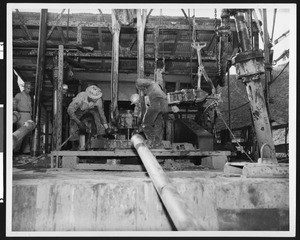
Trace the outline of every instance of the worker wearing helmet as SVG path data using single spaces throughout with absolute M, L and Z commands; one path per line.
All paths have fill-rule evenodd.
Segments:
M 137 119 L 141 119 L 141 113 L 142 115 L 141 109 L 141 105 L 140 98 L 139 94 L 135 93 L 133 94 L 132 94 L 130 98 L 131 104 L 131 105 L 135 105 L 134 112 L 133 111 L 133 116 L 139 118 Z
M 32 120 L 32 103 L 30 94 L 31 90 L 31 82 L 24 82 L 24 88 L 22 92 L 16 94 L 13 100 L 13 104 L 14 110 L 15 110 L 19 113 L 19 117 L 16 124 L 17 128 L 18 128 L 22 127 L 27 120 Z M 15 151 L 19 152 L 23 154 L 29 154 L 30 152 L 30 136 L 28 135 L 23 138 L 23 139 L 19 146 L 16 147 Z
M 142 121 L 142 128 L 151 148 L 162 148 L 163 130 L 163 126 L 164 118 L 168 112 L 168 103 L 166 94 L 162 90 L 158 83 L 151 79 L 138 78 L 136 82 L 136 87 L 144 92 L 145 95 L 148 99 L 149 103 L 149 107 L 147 108 Z
M 103 107 L 102 92 L 100 88 L 94 85 L 90 85 L 92 86 L 87 87 L 85 91 L 78 93 L 76 97 L 72 101 L 68 107 L 67 111 L 70 117 L 70 136 L 71 136 L 70 140 L 73 144 L 73 151 L 78 147 L 79 139 L 78 130 L 83 132 L 87 130 L 87 126 L 80 120 L 85 114 L 90 113 L 93 115 L 94 119 L 97 129 L 97 135 L 103 135 L 109 132 L 109 128 L 107 122 L 104 112 Z

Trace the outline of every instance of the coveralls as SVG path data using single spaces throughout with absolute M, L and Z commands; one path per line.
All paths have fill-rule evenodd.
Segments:
M 152 79 L 137 79 L 136 84 L 137 88 L 144 91 L 145 95 L 149 97 L 149 106 L 146 111 L 144 116 L 142 125 L 144 134 L 150 142 L 151 147 L 158 147 L 161 145 L 163 137 L 163 121 L 166 116 L 168 112 L 168 103 L 166 94 L 162 90 L 160 86 Z
M 22 127 L 27 120 L 32 120 L 32 111 L 31 98 L 29 94 L 28 94 L 24 91 L 21 92 L 16 94 L 14 98 L 14 101 L 16 105 L 16 109 L 20 114 L 20 118 L 18 122 L 16 123 L 17 127 L 18 128 Z M 22 143 L 15 150 L 20 151 L 25 154 L 30 153 L 30 138 L 29 134 L 23 138 Z
M 83 115 L 90 113 L 93 115 L 94 119 L 97 129 L 97 135 L 101 135 L 105 134 L 105 129 L 103 126 L 105 123 L 107 126 L 107 121 L 104 113 L 103 106 L 102 98 L 100 98 L 95 102 L 89 102 L 88 100 L 88 96 L 86 92 L 81 92 L 77 94 L 77 95 L 72 101 L 68 107 L 67 111 L 70 117 L 70 135 L 74 135 L 70 138 L 70 141 L 78 141 L 79 139 L 79 135 L 77 130 L 79 129 L 78 124 L 78 123 Z

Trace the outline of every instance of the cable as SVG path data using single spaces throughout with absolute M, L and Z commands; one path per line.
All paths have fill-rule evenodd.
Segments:
M 270 85 L 275 82 L 276 79 L 280 76 L 287 66 L 288 66 L 289 62 L 288 62 L 281 71 L 273 80 L 274 81 L 269 82 L 269 86 Z
M 240 145 L 236 138 L 235 137 L 233 133 L 228 126 L 223 117 L 222 114 L 218 108 L 215 109 L 217 109 L 217 113 L 220 113 L 218 114 L 225 125 L 229 131 L 236 142 L 242 150 L 243 154 L 244 152 L 245 154 L 249 159 L 251 162 L 254 162 L 250 156 L 248 155 L 244 149 L 244 147 Z
M 235 108 L 232 108 L 230 111 L 230 112 L 236 110 L 250 103 L 248 102 L 245 103 Z M 221 112 L 229 112 L 228 110 L 224 110 Z

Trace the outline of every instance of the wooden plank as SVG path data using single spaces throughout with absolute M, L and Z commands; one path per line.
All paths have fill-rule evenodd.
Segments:
M 124 164 L 106 164 L 88 163 L 78 163 L 75 168 L 75 169 L 82 170 L 99 170 L 124 171 L 146 171 L 143 165 Z
M 92 151 L 55 151 L 51 152 L 51 154 L 61 156 L 77 156 L 79 157 L 86 156 L 111 157 L 129 157 L 138 156 L 137 152 L 135 150 L 131 149 L 116 149 L 114 150 Z M 210 151 L 188 150 L 177 150 L 157 149 L 150 149 L 154 156 L 167 157 L 192 156 L 190 157 L 197 156 L 230 156 L 232 152 L 228 151 Z

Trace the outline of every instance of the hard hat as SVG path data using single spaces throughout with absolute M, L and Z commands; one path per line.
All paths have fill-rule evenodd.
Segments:
M 63 84 L 62 87 L 63 90 L 68 90 L 68 85 L 67 84 Z
M 139 100 L 139 94 L 135 93 L 133 94 L 132 94 L 130 98 L 131 104 L 131 105 L 137 103 Z
M 171 106 L 172 111 L 175 113 L 179 112 L 181 110 L 175 105 L 173 106 Z
M 98 99 L 102 97 L 102 93 L 100 88 L 94 85 L 92 85 L 86 88 L 86 92 L 89 98 L 94 99 Z

